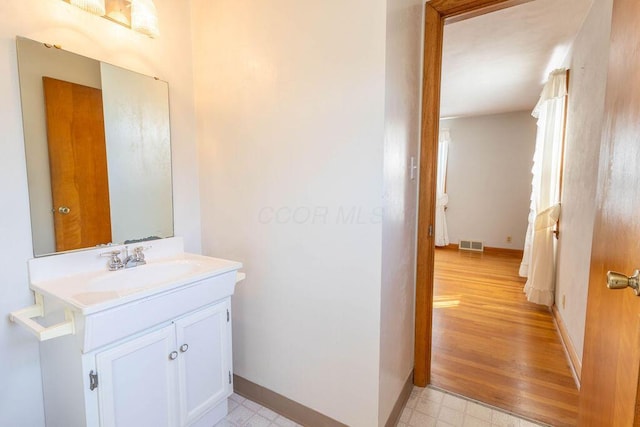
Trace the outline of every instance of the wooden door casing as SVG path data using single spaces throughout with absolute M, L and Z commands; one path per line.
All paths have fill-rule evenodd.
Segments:
M 414 384 L 423 388 L 430 382 L 431 345 L 433 301 L 433 273 L 435 242 L 433 236 L 433 228 L 435 224 L 435 204 L 440 106 L 440 94 L 443 32 L 445 20 L 464 19 L 525 3 L 532 0 L 431 0 L 425 4 L 425 20 L 423 66 L 422 105 L 420 153 L 420 172 L 418 212 L 415 311 Z
M 640 216 L 640 173 L 638 166 L 640 159 L 640 81 L 637 77 L 640 72 L 640 57 L 635 54 L 640 47 L 640 4 L 635 0 L 614 0 L 610 53 L 599 171 L 597 206 L 592 251 L 583 362 L 579 426 L 599 426 L 603 425 L 622 426 L 640 425 L 638 391 L 640 356 L 640 299 L 629 289 L 613 291 L 606 288 L 606 274 L 608 270 L 618 271 L 629 275 L 640 266 Z
M 94 246 L 111 242 L 111 226 L 104 122 L 101 90 L 47 77 L 43 77 L 52 196 L 56 251 L 64 251 Z M 67 214 L 60 212 L 59 208 L 70 208 Z

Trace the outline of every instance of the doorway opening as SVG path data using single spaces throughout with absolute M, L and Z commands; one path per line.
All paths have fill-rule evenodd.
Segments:
M 431 371 L 432 355 L 443 348 L 435 348 L 439 343 L 436 336 L 439 319 L 432 316 L 434 310 L 455 311 L 460 305 L 460 300 L 453 297 L 460 294 L 459 290 L 449 289 L 444 297 L 436 293 L 438 289 L 433 287 L 435 273 L 436 282 L 444 280 L 438 270 L 433 268 L 438 262 L 450 264 L 449 271 L 454 271 L 453 276 L 472 275 L 487 268 L 493 282 L 494 270 L 499 270 L 500 263 L 508 265 L 508 273 L 496 274 L 515 284 L 513 291 L 522 295 L 523 281 L 517 277 L 519 260 L 517 256 L 501 254 L 481 254 L 460 253 L 446 249 L 439 252 L 434 249 L 433 227 L 436 215 L 430 210 L 420 209 L 418 232 L 418 264 L 416 302 L 416 366 L 415 385 L 437 384 L 439 373 Z M 423 93 L 423 130 L 422 137 L 420 206 L 436 206 L 437 143 L 439 134 L 441 75 L 444 29 L 444 20 L 453 16 L 456 21 L 520 4 L 525 2 L 468 1 L 452 2 L 442 0 L 427 3 L 426 7 L 424 88 Z M 457 354 L 447 355 L 465 362 L 469 370 L 480 369 L 473 359 L 479 357 L 477 351 L 462 357 L 458 343 Z M 522 307 L 509 308 L 504 304 L 497 303 L 497 313 L 512 312 L 517 313 Z M 475 388 L 485 387 L 485 391 L 497 386 L 489 374 L 485 385 L 475 382 Z M 466 323 L 474 323 L 468 318 L 463 318 L 453 331 L 458 335 Z M 548 329 L 555 333 L 552 317 L 546 309 L 542 309 L 548 316 Z M 508 361 L 517 367 L 522 361 L 511 355 Z M 528 346 L 513 340 L 519 351 L 526 351 Z M 486 366 L 501 370 L 496 361 L 491 360 Z M 465 272 L 464 265 L 474 265 L 474 269 Z M 560 360 L 564 363 L 565 357 L 559 345 Z M 474 334 L 477 336 L 482 333 L 475 329 L 467 339 Z M 498 266 L 486 267 L 487 263 L 495 262 Z M 493 400 L 486 403 L 504 407 Z M 512 376 L 515 384 L 518 370 Z M 490 5 L 490 10 L 477 8 Z M 571 388 L 571 373 L 567 387 Z M 521 413 L 531 418 L 532 413 Z M 528 385 L 522 384 L 520 388 L 526 389 Z M 481 400 L 481 396 L 468 396 Z M 464 395 L 460 390 L 450 390 Z M 527 107 L 533 109 L 535 102 Z M 486 287 L 479 292 L 488 292 Z M 577 403 L 577 389 L 574 393 Z M 421 330 L 426 331 L 426 335 L 421 334 Z M 502 285 L 494 283 L 499 289 Z M 549 400 L 555 399 L 549 394 Z M 536 96 L 541 91 L 539 86 Z M 458 236 L 464 238 L 474 236 Z M 523 219 L 526 221 L 526 211 Z M 458 375 L 461 369 L 457 367 Z M 538 313 L 534 308 L 533 313 Z

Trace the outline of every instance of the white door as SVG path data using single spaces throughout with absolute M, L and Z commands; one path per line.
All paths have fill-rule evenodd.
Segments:
M 232 393 L 231 374 L 231 343 L 229 303 L 228 299 L 221 303 L 176 321 L 176 327 L 177 347 L 180 354 L 178 360 L 180 399 L 180 427 L 189 425 L 225 398 Z
M 96 354 L 96 364 L 98 375 L 98 393 L 100 417 L 100 426 L 105 427 L 167 427 L 176 425 L 176 359 L 175 332 L 174 325 L 164 328 Z

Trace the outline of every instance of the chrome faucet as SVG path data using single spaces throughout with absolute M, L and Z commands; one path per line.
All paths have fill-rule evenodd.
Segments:
M 108 270 L 111 271 L 116 271 L 125 268 L 125 266 L 122 260 L 119 256 L 121 252 L 120 250 L 115 250 L 107 252 L 101 253 L 100 256 L 105 257 L 111 257 L 107 264 Z
M 123 250 L 125 251 L 123 260 L 124 268 L 131 268 L 146 264 L 145 256 L 143 251 L 149 247 L 145 247 L 139 246 L 133 249 L 133 253 L 131 254 L 128 253 L 128 248 L 126 245 Z

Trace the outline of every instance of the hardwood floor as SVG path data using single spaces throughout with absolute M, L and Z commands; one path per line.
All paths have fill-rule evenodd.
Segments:
M 432 374 L 433 385 L 554 426 L 575 426 L 577 422 L 578 391 L 551 314 L 548 309 L 528 302 L 523 292 L 524 280 L 518 276 L 520 258 L 514 254 L 468 252 L 451 249 L 437 249 L 435 256 Z

